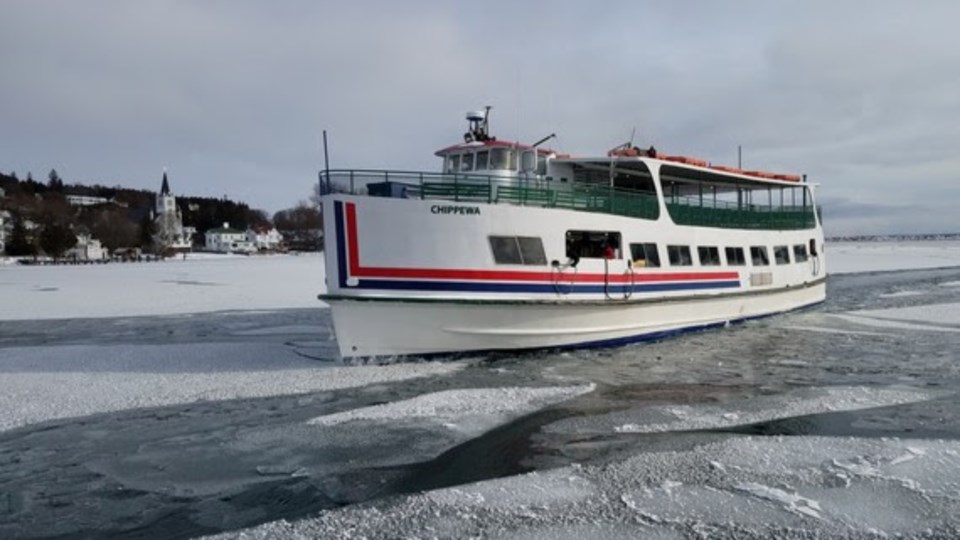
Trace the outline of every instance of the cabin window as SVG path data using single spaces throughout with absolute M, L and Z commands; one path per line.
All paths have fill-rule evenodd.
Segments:
M 514 149 L 510 148 L 495 148 L 491 150 L 490 157 L 490 169 L 499 170 L 516 170 L 516 153 Z
M 496 264 L 533 265 L 546 265 L 546 258 L 541 239 L 537 237 L 489 236 L 489 240 Z
M 668 253 L 668 258 L 671 266 L 692 266 L 692 261 L 691 252 L 689 246 L 667 245 Z
M 719 250 L 717 247 L 711 246 L 700 246 L 698 249 L 698 257 L 702 266 L 718 266 L 721 264 Z
M 769 266 L 769 256 L 766 247 L 762 246 L 751 246 L 750 249 L 752 265 L 755 266 Z
M 612 258 L 622 258 L 620 250 L 621 242 L 621 236 L 619 232 L 607 231 L 592 231 L 572 230 L 566 232 L 565 238 L 566 248 L 566 256 L 571 260 L 577 261 L 581 258 L 606 258 L 612 254 Z
M 489 151 L 478 151 L 476 157 L 475 170 L 486 170 L 488 167 L 489 155 Z
M 474 158 L 474 154 L 470 153 L 462 155 L 461 162 L 461 171 L 469 171 L 473 170 Z
M 658 252 L 657 244 L 653 243 L 632 243 L 630 246 L 633 267 L 637 268 L 644 267 L 660 267 L 660 260 Z
M 790 263 L 789 249 L 788 246 L 774 246 L 774 255 L 775 261 L 777 265 L 785 265 Z
M 806 246 L 805 244 L 794 245 L 794 258 L 797 263 L 806 262 L 808 258 Z
M 744 252 L 742 248 L 738 247 L 725 247 L 725 255 L 727 260 L 727 264 L 731 266 L 745 266 L 745 261 Z
M 455 154 L 448 156 L 448 163 L 447 172 L 455 173 L 460 171 L 460 154 Z
M 535 173 L 537 166 L 538 159 L 537 152 L 532 150 L 529 150 L 521 152 L 521 170 L 524 172 L 531 172 Z
M 538 158 L 537 166 L 536 170 L 536 174 L 540 176 L 545 176 L 547 172 L 547 157 L 542 155 L 541 154 Z

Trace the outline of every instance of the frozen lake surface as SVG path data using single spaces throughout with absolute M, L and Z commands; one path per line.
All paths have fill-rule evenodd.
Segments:
M 844 272 L 830 276 L 827 303 L 815 309 L 652 343 L 614 349 L 347 366 L 336 358 L 328 313 L 315 299 L 324 281 L 319 257 L 204 259 L 137 265 L 36 268 L 0 266 L 0 538 L 116 536 L 150 538 L 182 538 L 221 533 L 228 537 L 380 538 L 479 537 L 515 538 L 860 537 L 955 537 L 960 534 L 960 365 L 960 245 L 954 244 L 830 244 L 831 266 Z

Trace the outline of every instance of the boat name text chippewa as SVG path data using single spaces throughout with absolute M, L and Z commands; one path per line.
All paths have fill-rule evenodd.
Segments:
M 434 214 L 446 214 L 469 215 L 480 215 L 480 208 L 475 206 L 445 205 L 432 205 L 430 211 Z

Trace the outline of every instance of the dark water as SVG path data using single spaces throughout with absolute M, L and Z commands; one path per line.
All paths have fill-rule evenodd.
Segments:
M 934 328 L 877 328 L 831 316 L 857 310 L 960 303 L 960 286 L 942 286 L 960 280 L 960 269 L 832 276 L 825 304 L 815 309 L 718 330 L 616 349 L 474 359 L 469 367 L 455 374 L 338 391 L 135 410 L 48 422 L 0 433 L 0 538 L 94 537 L 179 538 L 234 529 L 384 497 L 580 462 L 598 463 L 637 453 L 682 447 L 721 437 L 744 435 L 805 435 L 955 439 L 960 437 L 960 402 L 958 398 L 960 329 L 948 322 L 923 323 Z M 330 328 L 323 310 L 293 310 L 281 312 L 99 320 L 5 322 L 0 328 L 0 347 L 74 344 L 138 344 L 273 340 L 324 367 L 335 363 L 332 344 L 319 335 L 237 335 L 236 328 L 312 325 Z M 426 424 L 400 423 L 369 432 L 344 425 L 318 436 L 302 428 L 309 418 L 450 389 L 578 384 L 588 381 L 596 385 L 595 392 L 514 420 L 474 438 L 460 438 Z M 620 433 L 591 427 L 620 412 L 658 405 L 717 405 L 750 398 L 773 397 L 833 386 L 927 389 L 938 391 L 935 398 L 908 404 L 793 416 L 710 429 L 684 429 L 658 434 Z

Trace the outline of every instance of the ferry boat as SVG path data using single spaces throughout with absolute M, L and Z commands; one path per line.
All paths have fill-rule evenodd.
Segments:
M 625 144 L 601 156 L 581 157 L 558 153 L 543 146 L 552 136 L 530 145 L 498 140 L 489 133 L 490 108 L 466 114 L 469 126 L 463 141 L 435 152 L 443 164 L 439 172 L 383 170 L 327 170 L 320 173 L 328 292 L 320 297 L 329 304 L 342 357 L 409 356 L 617 345 L 781 313 L 817 304 L 825 299 L 824 238 L 813 186 L 804 176 L 742 170 Z

